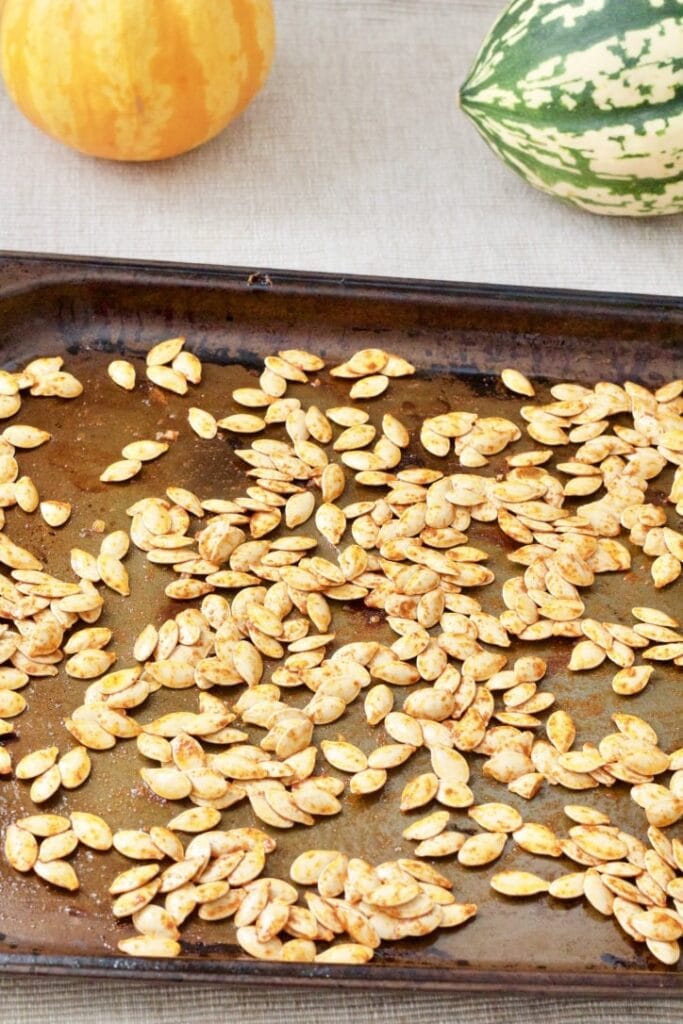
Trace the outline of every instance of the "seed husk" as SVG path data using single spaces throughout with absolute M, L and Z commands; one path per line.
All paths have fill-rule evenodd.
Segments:
M 515 897 L 526 897 L 549 891 L 550 883 L 544 879 L 530 872 L 510 870 L 497 873 L 491 879 L 491 887 L 496 891 L 504 895 Z
M 136 381 L 136 372 L 134 366 L 129 362 L 125 360 L 114 360 L 108 366 L 107 372 L 111 380 L 120 387 L 130 392 L 134 389 Z
M 532 384 L 524 374 L 517 370 L 512 368 L 507 368 L 501 371 L 501 380 L 507 389 L 516 394 L 532 397 L 536 394 Z
M 33 869 L 38 876 L 56 887 L 65 889 L 69 891 L 75 891 L 79 889 L 80 883 L 77 875 L 72 866 L 68 862 L 58 859 L 45 862 L 38 860 L 34 864 Z
M 138 460 L 123 459 L 112 463 L 100 474 L 100 480 L 107 483 L 118 482 L 123 482 L 131 479 L 139 473 L 142 468 L 142 462 Z
M 506 835 L 502 832 L 483 832 L 466 838 L 458 853 L 458 861 L 463 865 L 469 867 L 482 866 L 496 860 L 503 852 L 506 841 Z
M 121 452 L 123 459 L 132 462 L 141 462 L 152 461 L 168 451 L 169 443 L 145 439 L 131 442 L 124 447 Z
M 22 872 L 28 872 L 33 868 L 38 856 L 38 845 L 32 833 L 12 823 L 7 828 L 5 835 L 5 843 L 4 848 L 6 860 L 13 869 Z

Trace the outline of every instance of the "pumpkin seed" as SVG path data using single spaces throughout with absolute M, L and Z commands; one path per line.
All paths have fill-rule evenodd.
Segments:
M 125 360 L 114 360 L 108 366 L 107 371 L 110 378 L 117 385 L 125 390 L 131 391 L 134 389 L 136 381 L 136 372 L 134 366 L 129 362 Z
M 142 467 L 142 463 L 137 460 L 123 459 L 110 464 L 101 474 L 99 479 L 103 482 L 123 482 L 131 479 L 139 473 Z
M 38 845 L 34 836 L 31 832 L 21 828 L 16 823 L 11 823 L 6 829 L 4 850 L 6 859 L 11 867 L 20 872 L 28 872 L 33 868 L 38 856 Z
M 504 895 L 515 897 L 525 897 L 549 891 L 550 883 L 538 876 L 529 872 L 509 870 L 497 873 L 491 879 L 491 887 L 496 891 Z
M 38 876 L 56 887 L 65 889 L 69 891 L 75 891 L 79 889 L 80 885 L 79 879 L 71 865 L 65 861 L 57 859 L 44 862 L 38 859 L 33 866 L 33 869 Z

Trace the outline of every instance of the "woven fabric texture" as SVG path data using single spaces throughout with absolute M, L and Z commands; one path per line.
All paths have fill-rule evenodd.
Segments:
M 107 164 L 66 150 L 27 124 L 0 89 L 0 248 L 414 277 L 673 294 L 683 291 L 680 217 L 648 221 L 596 218 L 532 191 L 493 156 L 455 105 L 455 95 L 502 0 L 275 0 L 278 28 L 278 57 L 267 87 L 241 119 L 214 142 L 175 161 L 146 166 Z M 624 1024 L 669 1024 L 681 1010 L 670 1000 L 592 1001 L 492 995 L 276 990 L 209 984 L 162 984 L 3 977 L 0 982 L 3 1017 L 10 1024 L 79 1024 L 125 1020 L 126 1024 L 187 1024 L 239 1020 L 241 1024 L 323 1022 L 438 1024 L 445 1021 L 473 1024 Z
M 504 0 L 275 0 L 278 28 L 278 53 L 270 81 L 246 114 L 214 142 L 179 159 L 145 166 L 99 162 L 68 151 L 26 123 L 0 89 L 0 248 L 314 270 L 674 294 L 683 291 L 682 217 L 645 220 L 597 217 L 569 207 L 530 188 L 493 155 L 455 104 L 456 93 Z
M 590 1024 L 671 1024 L 680 1019 L 681 1004 L 672 999 L 607 1001 L 476 994 L 374 993 L 351 990 L 311 991 L 279 988 L 261 989 L 235 985 L 154 984 L 38 978 L 3 979 L 0 983 L 4 1019 L 13 1024 L 184 1024 L 220 1024 L 237 1021 L 243 1024 L 331 1024 Z

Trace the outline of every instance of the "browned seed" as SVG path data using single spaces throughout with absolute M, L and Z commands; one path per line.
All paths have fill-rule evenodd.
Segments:
M 559 839 L 547 825 L 531 822 L 527 822 L 513 833 L 514 840 L 521 848 L 533 854 L 545 856 L 558 857 L 562 855 L 562 848 Z
M 504 849 L 506 841 L 506 834 L 502 832 L 483 832 L 466 838 L 458 853 L 458 859 L 461 864 L 469 867 L 480 866 L 490 863 L 501 855 Z
M 374 374 L 368 376 L 362 377 L 353 384 L 349 392 L 350 398 L 354 400 L 363 400 L 377 397 L 386 391 L 390 380 L 383 374 Z
M 221 819 L 221 812 L 211 807 L 197 807 L 181 812 L 166 824 L 169 829 L 185 832 L 196 833 L 204 832 L 214 828 Z
M 351 778 L 349 784 L 349 789 L 352 794 L 357 795 L 365 795 L 376 792 L 381 789 L 386 783 L 388 776 L 385 769 L 368 768 L 364 770 L 356 773 Z
M 144 462 L 154 460 L 169 450 L 169 443 L 145 439 L 129 443 L 123 448 L 121 453 L 124 459 L 133 462 Z
M 558 899 L 573 899 L 582 897 L 584 894 L 584 872 L 575 872 L 558 877 L 551 882 L 548 891 L 550 895 Z
M 31 833 L 31 834 L 42 838 L 58 834 L 67 830 L 70 826 L 69 819 L 61 815 L 46 813 L 39 813 L 17 820 L 16 825 L 20 828 Z
M 523 871 L 510 870 L 497 873 L 491 879 L 491 887 L 496 891 L 504 895 L 515 897 L 525 897 L 548 891 L 550 883 L 535 874 Z
M 266 425 L 264 420 L 256 415 L 244 413 L 236 413 L 223 418 L 217 421 L 218 427 L 234 433 L 257 433 L 264 429 Z
M 68 830 L 56 836 L 45 838 L 40 845 L 38 859 L 44 863 L 68 857 L 76 848 L 79 842 L 78 838 L 72 830 Z
M 570 715 L 566 711 L 559 710 L 551 714 L 548 719 L 546 726 L 548 737 L 555 748 L 561 752 L 565 752 L 570 749 L 574 741 L 576 733 L 576 728 Z
M 114 652 L 110 652 L 99 649 L 87 649 L 76 652 L 65 664 L 65 670 L 68 675 L 78 679 L 92 679 L 100 676 L 108 670 L 117 658 Z
M 59 752 L 57 746 L 53 746 L 33 751 L 23 756 L 18 762 L 15 769 L 15 776 L 20 779 L 26 780 L 35 778 L 41 775 L 53 766 L 56 762 Z
M 40 513 L 46 524 L 54 528 L 61 526 L 67 521 L 71 514 L 71 506 L 68 502 L 53 500 L 40 501 Z
M 61 785 L 61 779 L 59 770 L 56 764 L 35 779 L 30 788 L 30 797 L 33 802 L 37 804 L 45 802 L 55 794 Z
M 352 743 L 324 740 L 321 744 L 321 749 L 326 760 L 336 768 L 342 771 L 353 773 L 364 771 L 368 767 L 367 756 Z
M 472 806 L 468 810 L 468 815 L 476 821 L 481 827 L 489 832 L 498 832 L 505 833 L 514 832 L 522 827 L 522 817 L 517 810 L 508 804 L 498 803 L 490 803 Z
M 5 835 L 5 843 L 4 848 L 6 860 L 12 868 L 23 873 L 32 870 L 38 856 L 38 845 L 34 836 L 28 831 L 21 828 L 16 824 L 12 823 L 7 828 Z
M 117 943 L 117 948 L 122 952 L 131 956 L 157 958 L 173 958 L 179 956 L 181 952 L 181 947 L 178 941 L 162 935 L 141 934 L 122 939 Z
M 113 845 L 118 852 L 129 858 L 139 860 L 163 860 L 164 853 L 154 844 L 148 834 L 141 830 L 126 829 L 117 831 L 113 836 Z
M 607 887 L 602 880 L 600 875 L 595 869 L 591 867 L 584 873 L 584 894 L 589 903 L 600 913 L 606 916 L 610 916 L 613 913 L 614 895 Z
M 282 942 L 276 936 L 263 943 L 258 937 L 256 927 L 252 925 L 237 928 L 236 933 L 237 941 L 241 948 L 250 955 L 261 960 L 280 960 L 282 956 Z
M 36 874 L 44 880 L 60 888 L 63 888 L 69 891 L 75 891 L 80 887 L 80 883 L 75 871 L 71 865 L 65 861 L 57 859 L 46 862 L 38 860 L 34 864 L 33 868 Z
M 610 821 L 609 816 L 599 810 L 581 805 L 572 804 L 574 805 L 565 805 L 564 812 L 569 818 L 579 824 L 588 825 L 609 825 Z
M 70 816 L 72 829 L 81 843 L 95 850 L 109 850 L 113 844 L 113 835 L 107 823 L 100 816 L 87 812 L 73 811 Z

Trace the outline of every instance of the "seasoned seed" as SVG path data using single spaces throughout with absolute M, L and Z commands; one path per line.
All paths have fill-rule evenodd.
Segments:
M 188 389 L 187 378 L 180 372 L 170 366 L 164 365 L 148 365 L 146 372 L 147 378 L 155 385 L 161 388 L 182 396 L 186 394 Z
M 37 804 L 45 802 L 55 794 L 61 785 L 61 779 L 58 765 L 54 765 L 35 779 L 32 784 L 30 790 L 30 797 L 33 802 Z
M 458 861 L 464 866 L 470 867 L 481 866 L 490 863 L 501 855 L 504 849 L 506 841 L 506 834 L 502 832 L 491 833 L 486 831 L 466 838 L 458 853 Z
M 352 773 L 364 771 L 367 767 L 367 757 L 359 748 L 350 743 L 323 740 L 321 744 L 321 749 L 327 761 L 339 770 Z
M 31 752 L 20 759 L 15 768 L 15 774 L 17 778 L 25 780 L 32 779 L 43 774 L 55 764 L 59 752 L 57 747 L 53 746 L 52 747 L 44 748 Z
M 109 886 L 108 891 L 111 895 L 119 895 L 125 892 L 133 891 L 144 885 L 159 874 L 159 865 L 153 864 L 147 864 L 145 865 L 138 865 L 123 872 L 117 875 Z
M 36 486 L 30 477 L 23 476 L 18 479 L 14 485 L 14 496 L 19 507 L 24 511 L 31 514 L 39 506 L 39 495 Z
M 423 806 L 431 801 L 436 797 L 440 787 L 439 779 L 434 773 L 428 772 L 417 776 L 406 783 L 401 794 L 400 803 L 400 811 L 405 812 Z
M 593 808 L 587 807 L 580 805 L 565 805 L 564 812 L 571 820 L 583 825 L 609 825 L 610 821 L 609 816 Z
M 45 863 L 67 857 L 75 850 L 79 842 L 78 838 L 73 831 L 69 830 L 56 836 L 46 838 L 41 842 L 39 852 L 38 859 Z
M 651 677 L 653 670 L 653 666 L 632 666 L 620 669 L 615 675 L 612 680 L 612 688 L 618 694 L 624 696 L 629 696 L 634 695 L 642 691 L 647 685 Z
M 678 961 L 680 957 L 680 946 L 678 942 L 663 942 L 651 938 L 647 938 L 646 943 L 649 950 L 659 961 L 667 965 L 675 965 Z
M 474 819 L 481 827 L 489 832 L 499 832 L 504 833 L 515 832 L 522 827 L 522 817 L 516 809 L 507 804 L 499 803 L 491 803 L 472 806 L 468 810 L 468 816 Z
M 127 570 L 120 560 L 110 555 L 102 553 L 98 556 L 97 563 L 98 569 L 102 580 L 106 586 L 124 596 L 128 596 L 130 592 L 129 580 Z
M 67 521 L 71 514 L 71 505 L 67 502 L 52 500 L 40 502 L 40 513 L 46 524 L 54 528 L 61 526 Z
M 111 380 L 120 387 L 126 390 L 130 391 L 134 389 L 136 381 L 136 372 L 134 366 L 126 360 L 114 360 L 108 366 L 107 371 Z
M 34 870 L 37 875 L 44 880 L 60 888 L 63 888 L 69 891 L 75 891 L 79 889 L 80 883 L 74 869 L 65 861 L 57 859 L 46 862 L 37 860 L 34 865 Z
M 356 381 L 352 386 L 349 392 L 350 398 L 354 400 L 362 400 L 377 397 L 386 391 L 389 381 L 385 375 L 381 374 L 376 374 L 363 377 Z
M 177 815 L 166 824 L 169 829 L 185 832 L 194 833 L 204 832 L 214 828 L 221 820 L 220 811 L 210 807 L 197 807 L 184 811 Z
M 112 463 L 101 473 L 100 478 L 101 482 L 121 482 L 129 480 L 139 473 L 142 467 L 142 463 L 137 460 L 124 459 L 119 461 Z
M 42 838 L 58 834 L 67 830 L 70 826 L 69 819 L 61 815 L 46 813 L 39 813 L 18 820 L 16 823 L 18 827 L 34 835 Z
M 559 839 L 549 827 L 540 823 L 527 822 L 520 828 L 514 831 L 513 837 L 518 845 L 526 851 L 537 855 L 556 857 L 562 856 L 562 847 Z
M 100 649 L 85 649 L 78 652 L 65 662 L 65 672 L 74 678 L 81 679 L 92 679 L 100 676 L 108 670 L 116 659 L 116 655 L 112 652 L 105 651 Z
M 153 842 L 146 832 L 140 830 L 119 830 L 113 836 L 113 845 L 118 852 L 132 859 L 145 860 L 145 859 L 158 860 L 163 859 L 163 853 Z M 72 825 L 77 832 L 76 824 L 72 821 Z
M 375 768 L 368 768 L 353 775 L 350 780 L 349 785 L 350 792 L 355 795 L 365 795 L 376 792 L 382 788 L 386 783 L 388 777 L 386 770 Z
M 217 421 L 218 427 L 234 433 L 257 433 L 264 429 L 266 425 L 264 420 L 256 415 L 243 413 L 238 413 L 223 418 Z
M 146 358 L 146 363 L 148 367 L 157 366 L 161 366 L 172 362 L 182 349 L 185 342 L 185 337 L 176 337 L 156 343 L 148 352 Z
M 117 948 L 122 952 L 135 957 L 166 958 L 174 958 L 180 955 L 181 947 L 179 942 L 171 938 L 160 935 L 141 934 L 132 936 L 121 940 L 117 943 Z
M 28 872 L 33 868 L 38 856 L 38 845 L 32 833 L 13 823 L 8 826 L 5 835 L 5 857 L 10 866 L 19 872 Z
M 610 916 L 613 913 L 614 895 L 607 887 L 602 880 L 600 875 L 594 868 L 590 868 L 585 872 L 584 879 L 584 893 L 587 899 L 596 910 L 606 916 Z
M 554 747 L 561 752 L 568 752 L 574 741 L 576 734 L 576 728 L 573 721 L 568 713 L 560 710 L 552 713 L 549 717 L 546 726 L 547 735 Z
M 584 894 L 584 884 L 585 872 L 575 872 L 558 877 L 551 882 L 548 891 L 550 895 L 558 899 L 573 899 L 582 897 Z
M 81 843 L 95 850 L 109 850 L 113 844 L 113 836 L 111 830 L 102 817 L 88 812 L 75 811 L 70 814 L 72 829 Z
M 121 453 L 124 459 L 133 462 L 144 462 L 154 460 L 170 449 L 168 443 L 151 440 L 139 440 L 128 444 L 123 448 Z
M 491 879 L 491 887 L 496 891 L 504 895 L 515 897 L 525 897 L 548 891 L 551 883 L 530 872 L 510 870 L 497 873 Z

